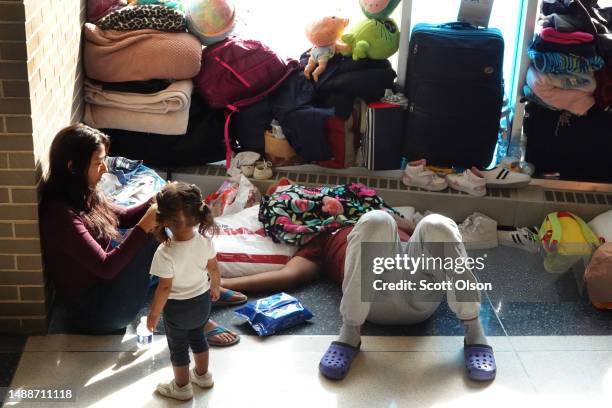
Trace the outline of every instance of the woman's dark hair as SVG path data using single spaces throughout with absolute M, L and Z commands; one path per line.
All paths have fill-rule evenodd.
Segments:
M 181 226 L 185 225 L 190 226 L 195 226 L 199 225 L 199 232 L 203 234 L 207 233 L 214 234 L 218 231 L 213 219 L 212 213 L 208 206 L 204 203 L 201 191 L 196 185 L 182 182 L 174 182 L 165 186 L 156 196 L 157 209 L 156 220 L 156 226 L 154 232 L 155 237 L 161 242 L 167 242 L 171 239 L 166 232 L 166 227 Z
M 90 232 L 96 238 L 118 239 L 119 235 L 117 230 L 118 219 L 107 198 L 96 188 L 90 188 L 88 181 L 88 175 L 92 154 L 104 146 L 108 152 L 110 145 L 110 140 L 104 133 L 83 124 L 77 124 L 62 129 L 55 137 L 50 148 L 49 159 L 49 169 L 42 187 L 42 200 L 57 200 L 65 203 L 79 215 Z

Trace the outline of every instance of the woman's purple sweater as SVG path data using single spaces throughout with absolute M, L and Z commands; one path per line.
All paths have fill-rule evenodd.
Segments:
M 129 263 L 146 241 L 148 234 L 136 224 L 145 213 L 149 206 L 149 202 L 126 209 L 117 206 L 113 206 L 119 220 L 119 228 L 133 228 L 118 247 L 112 249 L 110 240 L 106 238 L 94 238 L 86 227 L 81 217 L 72 209 L 64 203 L 56 201 L 43 201 L 39 209 L 41 240 L 45 269 L 55 284 L 58 295 L 68 300 L 85 294 L 87 290 L 99 282 L 111 280 Z

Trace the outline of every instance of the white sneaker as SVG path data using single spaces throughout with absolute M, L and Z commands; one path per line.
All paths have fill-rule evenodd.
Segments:
M 254 168 L 253 178 L 260 180 L 264 180 L 272 178 L 273 174 L 272 167 L 272 163 L 264 160 L 255 164 L 255 170 Z
M 212 373 L 209 371 L 202 375 L 201 376 L 196 373 L 195 367 L 190 370 L 190 381 L 203 388 L 211 388 L 214 384 Z
M 486 180 L 487 186 L 498 188 L 518 188 L 527 186 L 531 181 L 531 177 L 528 175 L 523 173 L 512 171 L 501 165 L 499 165 L 490 170 L 480 171 Z
M 440 191 L 446 189 L 448 185 L 445 179 L 440 177 L 433 172 L 426 169 L 424 164 L 419 164 L 417 165 L 408 165 L 404 171 L 402 179 L 404 185 L 418 187 L 430 191 Z
M 471 195 L 481 197 L 486 195 L 486 180 L 478 170 L 474 168 L 465 170 L 462 174 L 450 174 L 446 176 L 449 186 L 454 189 L 460 191 L 465 192 Z
M 181 387 L 177 386 L 173 379 L 170 383 L 162 383 L 158 384 L 156 391 L 163 396 L 183 401 L 193 398 L 193 391 L 191 383 L 187 383 L 185 386 Z
M 508 230 L 499 230 L 497 234 L 500 245 L 522 249 L 532 253 L 539 253 L 541 246 L 537 233 L 537 229 L 534 227 L 531 228 L 527 227 L 521 227 Z
M 466 218 L 466 220 L 458 226 L 461 233 L 466 250 L 478 250 L 494 248 L 498 246 L 497 225 L 497 221 L 481 213 L 474 213 Z

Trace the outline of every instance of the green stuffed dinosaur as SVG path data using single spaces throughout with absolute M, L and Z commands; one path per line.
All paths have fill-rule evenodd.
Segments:
M 381 60 L 389 58 L 399 50 L 400 33 L 396 23 L 391 19 L 381 21 L 372 19 L 368 19 L 360 22 L 350 30 L 350 32 L 342 36 L 342 41 L 348 45 L 347 49 L 341 52 L 343 56 L 352 56 L 354 60 L 366 58 Z
M 384 20 L 388 19 L 395 9 L 401 0 L 359 0 L 363 12 L 367 18 L 372 19 Z

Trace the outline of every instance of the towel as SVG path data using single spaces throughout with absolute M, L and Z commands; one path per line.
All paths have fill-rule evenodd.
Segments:
M 105 31 L 90 23 L 86 23 L 84 27 L 85 44 L 84 49 L 84 65 L 86 74 L 89 78 L 106 82 L 144 81 L 152 79 L 190 79 L 199 73 L 201 64 L 202 48 L 200 41 L 190 33 L 169 33 L 153 30 L 120 31 L 110 30 Z
M 103 85 L 89 80 L 85 80 L 84 87 L 84 100 L 89 103 L 94 105 L 115 108 L 129 111 L 145 113 L 164 114 L 179 111 L 188 110 L 193 89 L 193 84 L 191 80 L 184 80 L 175 82 L 170 85 L 164 90 L 151 94 L 128 93 L 124 92 L 107 91 L 103 90 Z
M 189 108 L 179 111 L 171 112 L 164 114 L 158 114 L 137 112 L 103 106 L 94 105 L 87 103 L 85 107 L 83 122 L 95 128 L 106 128 L 167 135 L 181 135 L 186 133 L 189 119 Z
M 596 103 L 592 93 L 576 89 L 563 89 L 555 86 L 549 76 L 542 74 L 532 67 L 529 67 L 527 74 L 527 85 L 544 103 L 558 109 L 566 110 L 576 115 L 582 116 L 587 113 L 590 108 Z

